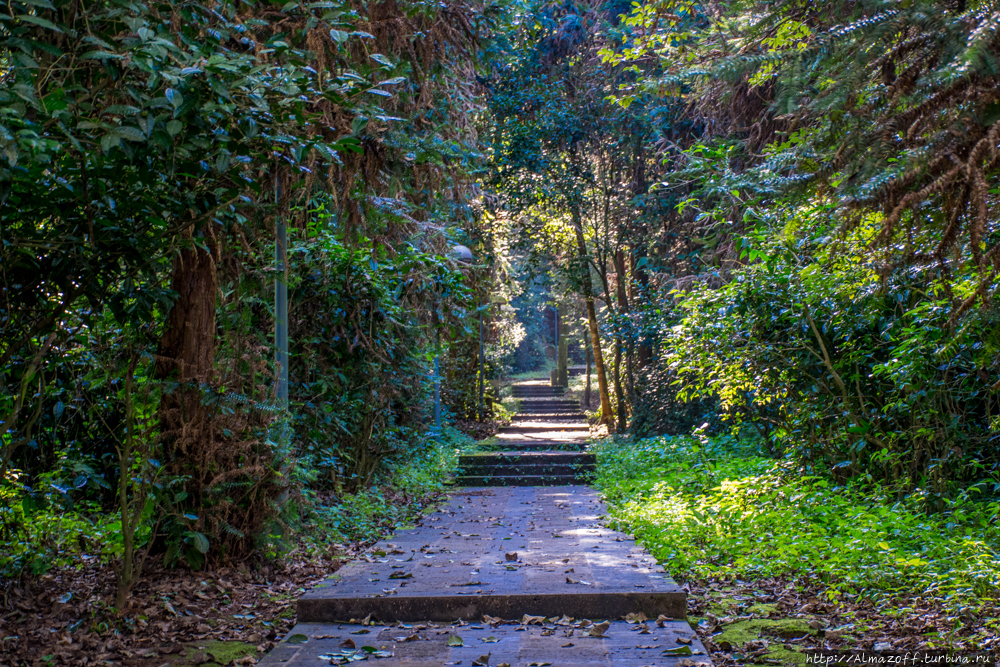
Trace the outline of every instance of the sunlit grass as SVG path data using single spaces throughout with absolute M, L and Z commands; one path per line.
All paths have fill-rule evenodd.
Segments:
M 1000 527 L 997 522 L 998 503 L 978 501 L 978 487 L 956 495 L 945 512 L 929 513 L 927 496 L 919 491 L 901 496 L 864 479 L 839 487 L 827 478 L 804 475 L 787 462 L 759 457 L 732 439 L 653 438 L 637 442 L 612 441 L 599 446 L 598 485 L 609 500 L 611 516 L 618 528 L 634 533 L 674 577 L 754 577 L 787 576 L 805 577 L 822 581 L 831 600 L 845 594 L 879 597 L 917 593 L 943 601 L 951 609 L 997 603 L 1000 582 Z

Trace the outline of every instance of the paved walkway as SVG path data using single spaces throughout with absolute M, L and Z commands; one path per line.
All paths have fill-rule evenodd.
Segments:
M 540 431 L 522 432 L 520 419 L 497 438 L 498 451 L 463 460 L 463 487 L 452 493 L 450 500 L 415 529 L 403 530 L 374 548 L 371 556 L 346 565 L 333 577 L 304 595 L 297 604 L 298 626 L 260 663 L 268 667 L 297 667 L 352 663 L 364 659 L 381 666 L 442 667 L 446 665 L 509 667 L 551 666 L 681 667 L 710 664 L 705 651 L 686 622 L 686 595 L 630 537 L 609 529 L 600 522 L 605 509 L 594 491 L 580 484 L 594 462 L 572 463 L 566 457 L 583 456 L 587 430 L 558 428 L 576 408 L 539 383 L 524 384 L 518 393 L 531 393 L 523 402 L 533 424 L 544 414 Z M 523 451 L 525 442 L 531 442 L 533 451 Z

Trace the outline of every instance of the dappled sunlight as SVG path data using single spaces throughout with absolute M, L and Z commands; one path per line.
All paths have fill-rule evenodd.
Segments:
M 637 447 L 622 446 L 605 448 L 600 457 L 599 486 L 615 501 L 610 512 L 618 528 L 633 532 L 659 558 L 670 573 L 680 576 L 820 576 L 827 583 L 830 595 L 861 594 L 876 598 L 908 591 L 933 591 L 946 596 L 949 607 L 982 606 L 1000 595 L 1000 530 L 995 521 L 997 503 L 965 503 L 944 514 L 929 514 L 912 501 L 898 500 L 875 487 L 857 485 L 834 487 L 825 479 L 807 477 L 787 470 L 779 463 L 758 458 L 757 465 L 747 465 L 716 447 L 711 466 L 695 469 L 699 455 L 680 438 L 649 440 Z M 707 476 L 717 483 L 702 485 Z

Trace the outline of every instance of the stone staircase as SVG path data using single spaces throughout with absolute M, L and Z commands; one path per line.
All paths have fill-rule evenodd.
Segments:
M 296 603 L 297 624 L 261 663 L 259 667 L 316 667 L 366 661 L 385 667 L 507 666 L 512 667 L 711 667 L 705 648 L 686 621 L 686 594 L 632 538 L 603 524 L 607 509 L 595 491 L 581 484 L 595 468 L 594 454 L 585 451 L 589 430 L 577 405 L 563 398 L 563 391 L 540 380 L 516 385 L 515 394 L 523 403 L 517 419 L 497 436 L 492 450 L 461 457 L 462 474 L 445 502 L 412 528 L 402 529 L 306 592 Z
M 502 428 L 492 443 L 483 447 L 493 451 L 461 456 L 459 463 L 460 474 L 455 483 L 462 486 L 561 486 L 587 483 L 596 465 L 595 455 L 583 452 L 590 430 L 578 402 L 564 397 L 565 388 L 551 386 L 547 380 L 539 379 L 516 384 L 513 388 L 513 396 L 519 400 L 519 409 L 510 426 Z

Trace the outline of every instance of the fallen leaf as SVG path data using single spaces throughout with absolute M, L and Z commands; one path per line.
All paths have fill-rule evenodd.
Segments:
M 602 622 L 591 626 L 583 633 L 591 637 L 603 637 L 605 633 L 612 624 L 607 621 Z
M 456 635 L 450 635 L 446 643 L 447 646 L 454 647 L 459 647 L 464 646 L 464 640 L 460 636 Z
M 286 643 L 293 644 L 303 644 L 308 642 L 308 637 L 304 634 L 293 634 L 286 638 Z
M 610 626 L 610 624 L 607 620 L 599 624 L 592 625 L 586 629 L 582 635 L 599 638 L 603 638 Z
M 669 648 L 664 650 L 662 654 L 665 655 L 679 656 L 682 655 L 692 655 L 693 653 L 692 649 L 688 646 L 680 646 Z
M 472 665 L 475 667 L 489 667 L 489 661 L 491 656 L 491 652 L 484 655 L 481 655 L 478 659 L 473 661 Z
M 352 639 L 348 638 L 339 644 L 339 647 L 342 648 L 357 649 L 356 643 Z
M 490 637 L 480 638 L 482 642 L 487 643 L 496 643 L 500 641 L 499 639 L 493 636 L 488 636 Z

